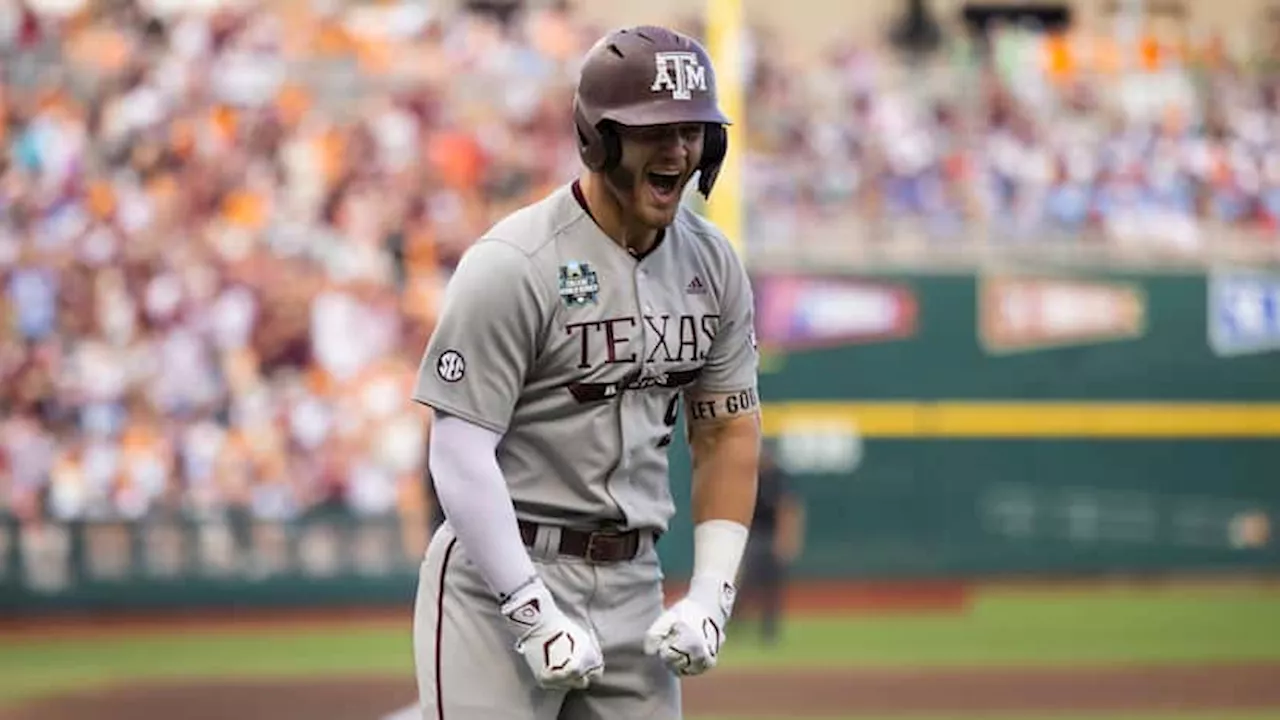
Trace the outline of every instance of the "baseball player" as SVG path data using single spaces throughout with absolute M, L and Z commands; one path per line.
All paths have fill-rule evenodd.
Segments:
M 414 619 L 415 659 L 423 720 L 680 718 L 680 677 L 703 673 L 717 664 L 755 503 L 760 439 L 752 292 L 744 268 L 722 233 L 680 202 L 688 182 L 708 197 L 726 152 L 725 117 L 718 106 L 713 68 L 703 47 L 688 37 L 660 27 L 638 27 L 607 34 L 585 56 L 573 105 L 584 173 L 545 198 L 500 220 L 467 250 L 448 286 L 441 316 L 424 354 L 413 397 L 434 410 L 428 462 L 445 521 L 433 536 L 422 565 Z M 665 608 L 656 542 L 675 510 L 669 488 L 667 453 L 682 405 L 693 464 L 694 570 L 686 597 Z

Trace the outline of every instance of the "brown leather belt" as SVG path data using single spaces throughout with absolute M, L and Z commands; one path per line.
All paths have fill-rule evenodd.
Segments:
M 608 530 L 586 531 L 569 528 L 559 528 L 560 539 L 558 549 L 560 554 L 584 559 L 596 563 L 620 562 L 635 558 L 641 548 L 642 530 L 620 531 Z M 538 524 L 520 520 L 518 524 L 522 539 L 527 546 L 533 546 L 537 536 Z

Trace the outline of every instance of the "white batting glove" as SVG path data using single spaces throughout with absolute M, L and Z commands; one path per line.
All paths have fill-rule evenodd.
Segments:
M 645 637 L 645 653 L 659 656 L 673 673 L 684 676 L 700 675 L 716 666 L 721 648 L 727 636 L 725 628 L 732 611 L 736 590 L 732 583 L 694 578 L 687 596 L 665 611 L 649 628 Z
M 524 658 L 539 685 L 546 689 L 584 689 L 603 672 L 603 655 L 598 641 L 593 634 L 568 618 L 558 607 L 542 580 L 538 579 L 516 591 L 499 609 L 518 638 L 514 647 Z

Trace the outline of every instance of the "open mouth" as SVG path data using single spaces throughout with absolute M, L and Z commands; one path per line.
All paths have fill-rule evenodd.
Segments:
M 665 201 L 674 197 L 677 191 L 680 178 L 680 173 L 676 172 L 650 172 L 645 175 L 648 183 L 658 198 Z

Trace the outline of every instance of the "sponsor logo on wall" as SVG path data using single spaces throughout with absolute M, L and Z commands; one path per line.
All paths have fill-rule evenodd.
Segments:
M 1255 271 L 1221 271 L 1210 274 L 1208 280 L 1207 317 L 1208 345 L 1216 355 L 1226 357 L 1280 351 L 1280 273 Z
M 1043 277 L 982 278 L 978 290 L 978 340 L 988 353 L 998 354 L 1085 345 L 1134 339 L 1143 336 L 1146 324 L 1146 299 L 1141 287 L 1136 284 L 1123 282 Z
M 757 330 L 761 348 L 785 351 L 835 347 L 910 338 L 916 331 L 918 314 L 917 300 L 911 289 L 904 285 L 838 278 L 818 278 L 798 276 L 763 276 L 754 282 L 757 304 Z

